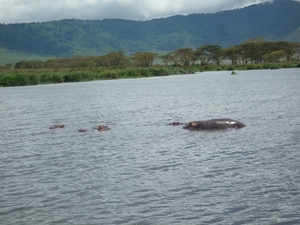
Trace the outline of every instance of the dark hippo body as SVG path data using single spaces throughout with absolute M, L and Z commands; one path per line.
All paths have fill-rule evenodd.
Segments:
M 101 125 L 96 128 L 93 129 L 97 129 L 99 131 L 103 131 L 110 130 L 110 128 L 106 125 Z
M 220 119 L 214 119 L 203 121 L 195 121 L 189 122 L 186 126 L 182 127 L 185 129 L 194 130 L 199 130 L 218 129 L 236 128 L 239 129 L 245 127 L 246 125 L 241 122 L 228 118 L 222 118 Z
M 177 126 L 182 125 L 186 125 L 186 123 L 182 123 L 178 121 L 174 121 L 176 122 L 173 122 L 167 125 Z
M 87 130 L 86 129 L 82 129 L 82 128 L 77 131 L 79 132 L 87 132 Z
M 57 129 L 64 128 L 64 125 L 56 125 L 49 127 L 49 129 Z

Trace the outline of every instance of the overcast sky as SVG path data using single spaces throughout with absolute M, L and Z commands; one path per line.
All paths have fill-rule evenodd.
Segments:
M 249 5 L 264 2 L 271 2 L 271 0 L 0 0 L 0 23 L 16 23 L 39 22 L 67 19 L 94 19 L 117 18 L 135 20 L 149 20 L 149 19 L 166 17 L 174 15 L 183 14 L 217 12 L 223 10 L 243 7 Z

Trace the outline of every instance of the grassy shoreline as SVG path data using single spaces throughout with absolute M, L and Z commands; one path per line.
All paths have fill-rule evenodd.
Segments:
M 130 78 L 137 78 L 148 77 L 163 76 L 185 74 L 193 74 L 198 72 L 213 71 L 223 71 L 246 70 L 274 69 L 287 68 L 300 68 L 300 62 L 283 62 L 281 63 L 249 64 L 245 65 L 240 64 L 234 65 L 211 65 L 199 66 L 177 67 L 153 66 L 155 67 L 136 67 L 114 68 L 99 68 L 95 67 L 91 68 L 47 69 L 22 69 L 0 70 L 0 87 L 33 85 L 69 82 L 76 82 L 98 80 L 123 79 Z

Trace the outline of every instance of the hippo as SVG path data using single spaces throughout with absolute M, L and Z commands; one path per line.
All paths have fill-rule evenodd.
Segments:
M 108 126 L 104 125 L 101 125 L 96 128 L 93 129 L 97 129 L 99 131 L 111 130 L 110 129 Z
M 186 125 L 186 123 L 182 123 L 178 121 L 174 121 L 176 122 L 173 122 L 167 125 L 179 126 L 180 125 Z
M 186 126 L 182 127 L 185 129 L 194 130 L 199 130 L 218 129 L 236 128 L 239 129 L 245 127 L 246 125 L 241 122 L 228 118 L 222 118 L 220 119 L 214 119 L 203 121 L 195 121 L 189 122 Z
M 86 132 L 88 130 L 84 129 L 82 129 L 82 128 L 77 131 L 79 132 Z
M 49 127 L 49 129 L 57 129 L 64 128 L 64 125 L 56 125 Z

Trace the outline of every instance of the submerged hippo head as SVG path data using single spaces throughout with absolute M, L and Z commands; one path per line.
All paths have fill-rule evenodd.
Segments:
M 180 125 L 185 125 L 185 123 L 182 123 L 178 121 L 174 121 L 176 122 L 173 122 L 167 125 L 179 126 Z
M 187 129 L 196 130 L 200 129 L 204 129 L 205 123 L 205 121 L 194 121 L 190 122 L 185 126 L 182 128 Z
M 82 128 L 77 131 L 79 132 L 86 132 L 88 130 L 84 129 L 82 129 Z
M 109 127 L 104 125 L 99 125 L 101 126 L 98 126 L 97 130 L 99 131 L 103 131 L 111 129 Z
M 64 125 L 56 125 L 49 127 L 49 129 L 57 129 L 64 128 Z

